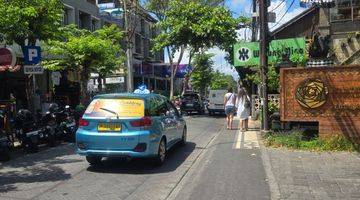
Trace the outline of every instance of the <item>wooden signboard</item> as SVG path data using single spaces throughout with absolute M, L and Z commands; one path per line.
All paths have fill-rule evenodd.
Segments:
M 319 135 L 324 136 L 332 134 L 343 134 L 360 143 L 360 66 L 348 66 L 344 67 L 329 67 L 307 68 L 284 68 L 280 70 L 281 93 L 280 108 L 282 121 L 315 121 L 319 122 Z

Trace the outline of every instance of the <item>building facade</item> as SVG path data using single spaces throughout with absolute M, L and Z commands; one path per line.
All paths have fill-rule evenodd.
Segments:
M 99 15 L 99 11 L 96 0 L 63 0 L 64 4 L 64 8 L 63 23 L 65 25 L 73 24 L 77 24 L 79 28 L 93 31 L 100 28 L 101 27 L 101 23 Z
M 322 63 L 325 65 L 353 65 L 360 64 L 360 0 L 334 0 L 330 6 L 320 7 L 322 6 L 312 6 L 294 18 L 273 31 L 272 30 L 271 37 L 273 39 L 280 39 L 300 37 L 304 37 L 308 40 L 309 58 L 309 63 Z
M 153 45 L 152 41 L 160 32 L 160 30 L 155 28 L 156 19 L 155 19 L 143 8 L 139 5 L 128 5 L 133 9 L 130 9 L 129 26 L 131 37 L 132 50 L 133 78 L 134 88 L 143 83 L 147 85 L 152 90 L 160 92 L 168 91 L 169 79 L 164 72 L 166 68 L 164 64 L 164 53 L 161 51 L 154 53 L 152 50 Z M 98 7 L 99 5 L 101 19 L 103 24 L 116 24 L 125 31 L 125 29 L 123 4 L 117 0 L 98 0 Z M 126 48 L 126 43 L 125 40 L 122 44 L 124 51 Z

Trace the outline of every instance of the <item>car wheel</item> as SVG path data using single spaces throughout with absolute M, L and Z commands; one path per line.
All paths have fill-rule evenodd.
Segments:
M 157 155 L 155 159 L 155 163 L 157 166 L 161 166 L 165 161 L 166 155 L 166 142 L 164 138 L 162 138 L 159 144 L 158 151 Z
M 86 158 L 87 162 L 91 165 L 97 165 L 101 164 L 102 157 L 98 156 L 86 156 Z
M 181 142 L 180 140 L 180 145 L 183 146 L 187 145 L 186 144 L 187 138 L 187 129 L 188 128 L 184 127 Z

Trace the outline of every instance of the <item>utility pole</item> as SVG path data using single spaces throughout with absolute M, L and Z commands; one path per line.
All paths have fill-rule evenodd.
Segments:
M 254 42 L 256 41 L 257 37 L 257 15 L 256 17 L 257 11 L 257 0 L 252 0 L 253 7 L 252 26 L 252 36 L 251 41 Z
M 127 73 L 127 77 L 126 81 L 127 85 L 127 92 L 133 92 L 133 64 L 132 45 L 132 37 L 130 32 L 129 21 L 129 16 L 131 17 L 127 8 L 127 0 L 123 0 L 124 14 L 124 23 L 126 35 L 126 59 Z
M 259 10 L 260 32 L 260 61 L 262 85 L 261 85 L 262 90 L 263 116 L 263 128 L 264 132 L 269 130 L 268 117 L 268 86 L 267 84 L 268 80 L 267 74 L 268 68 L 268 58 L 267 56 L 269 44 L 268 37 L 268 12 L 267 8 L 268 6 L 266 2 L 270 0 L 259 0 Z

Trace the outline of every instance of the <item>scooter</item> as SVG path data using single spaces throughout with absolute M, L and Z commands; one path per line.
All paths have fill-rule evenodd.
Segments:
M 1 136 L 0 139 L 0 161 L 6 161 L 10 160 L 10 143 L 7 137 Z
M 50 146 L 56 146 L 56 124 L 53 120 L 53 116 L 48 113 L 36 121 L 32 114 L 29 110 L 21 109 L 17 114 L 14 123 L 15 135 L 21 143 L 21 145 L 25 148 L 27 152 L 32 153 L 38 152 L 38 144 L 47 144 Z
M 15 118 L 14 125 L 15 135 L 18 139 L 23 147 L 27 150 L 26 151 L 30 153 L 34 153 L 38 151 L 38 147 L 40 135 L 43 134 L 41 130 L 39 130 L 35 121 L 35 120 L 30 111 L 25 109 L 20 109 L 22 110 L 19 110 Z
M 59 111 L 57 115 L 58 115 L 59 130 L 62 135 L 62 138 L 66 141 L 72 142 L 75 141 L 75 134 L 77 129 L 77 125 L 75 119 L 74 113 L 71 109 L 70 106 L 66 105 L 63 110 Z
M 6 135 L 4 125 L 4 117 L 1 112 L 0 115 L 0 161 L 6 161 L 10 160 L 10 149 L 11 147 L 9 139 Z

